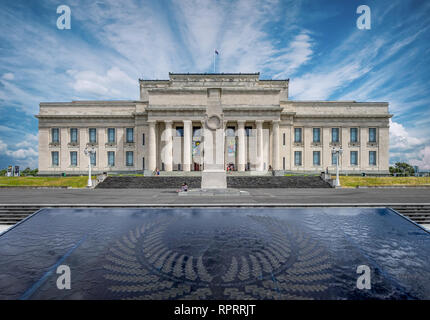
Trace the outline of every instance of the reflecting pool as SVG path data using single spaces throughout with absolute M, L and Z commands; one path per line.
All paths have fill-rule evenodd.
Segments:
M 263 208 L 121 208 L 43 209 L 0 236 L 0 299 L 430 299 L 430 233 L 388 208 Z M 65 274 L 57 272 L 57 267 L 66 265 L 70 268 L 70 289 L 58 289 L 57 283 Z M 370 283 L 370 289 L 360 289 L 357 284 Z M 356 273 L 359 266 L 366 266 L 368 271 Z

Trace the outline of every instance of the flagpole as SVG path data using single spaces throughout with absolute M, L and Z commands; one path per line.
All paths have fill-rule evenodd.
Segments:
M 216 71 L 216 65 L 215 67 L 216 61 L 216 59 L 215 48 L 213 53 L 214 57 L 214 74 Z

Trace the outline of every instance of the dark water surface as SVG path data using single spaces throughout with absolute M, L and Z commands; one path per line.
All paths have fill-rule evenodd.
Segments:
M 0 236 L 0 299 L 406 299 L 430 299 L 430 234 L 390 209 L 382 208 L 220 208 L 58 209 L 43 209 L 22 223 Z M 65 264 L 71 269 L 71 290 L 57 289 L 57 268 Z M 357 289 L 357 268 L 360 264 L 370 267 L 371 290 Z

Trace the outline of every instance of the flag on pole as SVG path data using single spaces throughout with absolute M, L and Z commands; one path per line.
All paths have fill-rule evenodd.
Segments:
M 215 48 L 215 54 L 219 55 L 219 53 Z

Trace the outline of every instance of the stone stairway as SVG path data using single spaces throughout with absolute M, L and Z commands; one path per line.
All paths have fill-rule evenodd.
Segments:
M 227 176 L 227 186 L 230 188 L 330 188 L 330 185 L 318 176 L 233 176 Z M 131 177 L 117 177 L 113 176 L 107 178 L 95 188 L 120 188 L 118 189 L 129 188 L 138 189 L 142 188 L 159 189 L 159 188 L 168 189 L 174 188 L 178 190 L 185 181 L 190 188 L 201 188 L 201 177 L 187 176 L 188 177 L 170 176 L 161 176 L 139 177 L 129 176 Z

